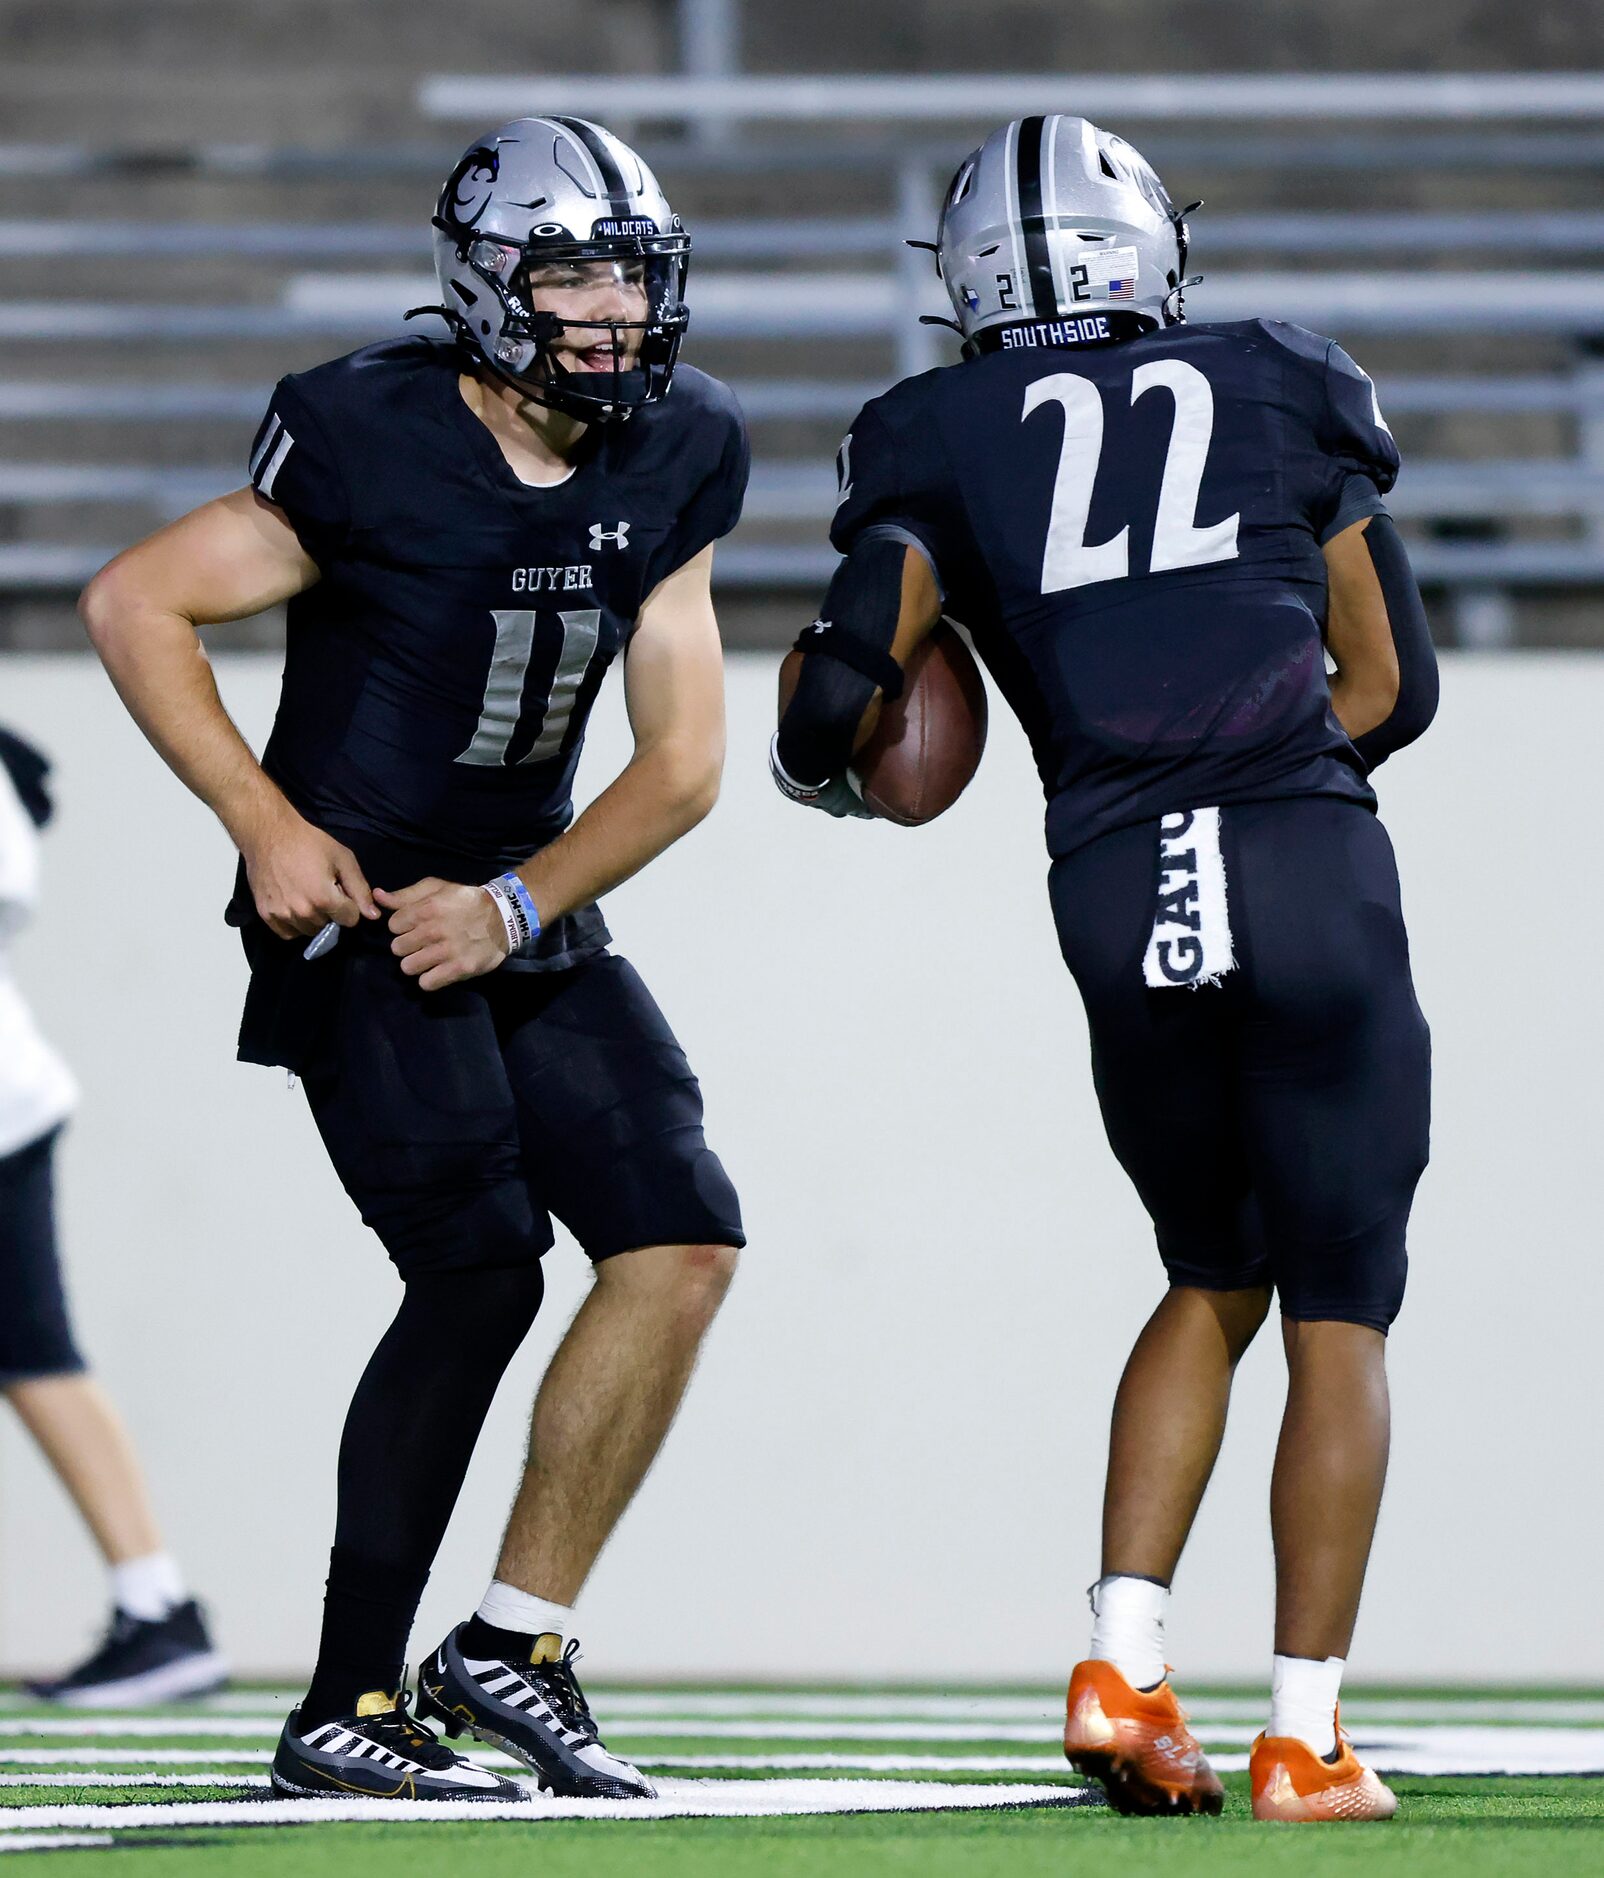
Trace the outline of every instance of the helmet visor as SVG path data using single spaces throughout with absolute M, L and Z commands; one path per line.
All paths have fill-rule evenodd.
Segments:
M 689 240 L 682 236 L 636 237 L 601 244 L 590 242 L 520 246 L 485 237 L 474 242 L 469 256 L 477 270 L 497 280 L 505 307 L 504 336 L 537 344 L 540 363 L 524 378 L 562 392 L 565 398 L 614 409 L 644 403 L 660 394 L 689 315 L 682 300 Z

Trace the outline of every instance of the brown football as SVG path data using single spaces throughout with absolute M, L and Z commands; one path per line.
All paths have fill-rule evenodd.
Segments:
M 877 725 L 851 765 L 865 802 L 878 816 L 906 827 L 926 824 L 949 809 L 975 775 L 984 750 L 988 724 L 987 696 L 977 664 L 959 634 L 943 619 L 919 645 L 908 660 L 902 697 L 884 704 Z

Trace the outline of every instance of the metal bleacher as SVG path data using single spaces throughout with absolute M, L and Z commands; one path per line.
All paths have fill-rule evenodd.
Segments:
M 822 583 L 833 563 L 823 532 L 833 501 L 834 444 L 860 403 L 895 377 L 953 357 L 949 336 L 917 322 L 946 308 L 927 258 L 903 247 L 903 235 L 930 236 L 940 184 L 987 123 L 1029 109 L 1081 110 L 1128 131 L 1182 191 L 1212 198 L 1195 223 L 1194 259 L 1207 278 L 1188 298 L 1195 319 L 1272 314 L 1336 334 L 1371 368 L 1406 457 L 1395 501 L 1445 637 L 1486 645 L 1543 637 L 1543 602 L 1604 592 L 1604 213 L 1591 206 L 1604 165 L 1604 77 L 1566 76 L 1108 79 L 437 78 L 421 86 L 417 109 L 433 136 L 343 159 L 308 150 L 213 145 L 175 151 L 0 145 L 0 554 L 0 604 L 63 598 L 127 538 L 240 481 L 239 456 L 277 374 L 398 329 L 402 312 L 432 298 L 426 215 L 432 186 L 473 128 L 530 109 L 570 110 L 611 122 L 645 146 L 694 231 L 692 358 L 734 382 L 752 419 L 757 458 L 745 522 L 718 558 L 724 588 L 756 595 Z M 341 214 L 328 214 L 330 163 L 349 181 Z M 48 181 L 51 213 L 30 206 Z

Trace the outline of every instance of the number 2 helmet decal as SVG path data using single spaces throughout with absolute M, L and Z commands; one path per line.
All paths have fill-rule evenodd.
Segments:
M 960 166 L 945 197 L 935 249 L 938 267 L 954 308 L 957 327 L 972 350 L 990 349 L 1004 327 L 1115 312 L 1137 315 L 1140 325 L 1155 328 L 1182 320 L 1188 231 L 1155 171 L 1130 144 L 1082 118 L 1048 114 L 1018 119 L 991 134 Z

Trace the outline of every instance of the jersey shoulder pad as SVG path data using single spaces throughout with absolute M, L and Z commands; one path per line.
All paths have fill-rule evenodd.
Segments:
M 729 469 L 740 463 L 743 483 L 749 456 L 745 415 L 734 393 L 721 381 L 694 368 L 682 366 L 676 370 L 667 396 L 636 415 L 618 434 L 627 448 L 633 441 L 630 432 L 649 428 L 657 445 L 650 458 L 655 468 L 660 451 L 693 488 L 722 465 Z
M 419 411 L 420 381 L 436 379 L 443 372 L 457 373 L 461 368 L 453 347 L 421 336 L 406 336 L 374 344 L 281 380 L 335 439 L 364 443 L 396 422 L 410 422 Z
M 1344 469 L 1367 477 L 1383 495 L 1393 487 L 1400 465 L 1399 452 L 1381 410 L 1373 381 L 1334 339 L 1288 322 L 1263 318 L 1252 323 L 1294 363 L 1298 406 L 1305 411 L 1320 447 Z
M 653 557 L 648 587 L 686 564 L 711 543 L 729 533 L 739 519 L 750 474 L 750 448 L 744 414 L 733 392 L 722 382 L 692 367 L 677 368 L 667 397 L 638 414 L 620 433 L 626 448 L 633 442 L 629 434 L 643 424 L 655 445 L 645 458 L 654 479 L 663 478 L 675 498 L 677 522 L 670 536 Z
M 875 419 L 898 438 L 914 435 L 933 420 L 934 409 L 945 389 L 956 386 L 955 374 L 965 369 L 958 364 L 935 368 L 899 381 L 863 406 L 863 414 L 873 413 Z
M 401 441 L 407 428 L 426 420 L 425 380 L 458 369 L 453 348 L 416 336 L 379 343 L 280 380 L 249 453 L 250 480 L 260 495 L 285 511 L 308 554 L 321 565 L 337 557 L 360 522 L 360 492 L 382 479 L 387 466 L 415 457 Z
M 912 527 L 927 506 L 924 489 L 935 454 L 936 422 L 935 404 L 951 374 L 962 366 L 940 367 L 901 381 L 865 404 L 856 416 L 837 453 L 837 502 L 830 537 L 838 552 L 847 553 L 866 527 L 884 524 Z
M 732 426 L 745 427 L 744 413 L 733 391 L 722 381 L 692 366 L 680 365 L 675 370 L 668 395 L 654 409 L 680 420 L 697 424 L 708 423 L 727 429 Z
M 1268 339 L 1278 348 L 1317 372 L 1323 368 L 1326 352 L 1333 343 L 1328 337 L 1288 321 L 1271 318 L 1260 318 L 1233 323 L 1242 331 Z

